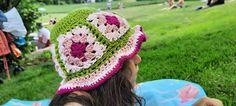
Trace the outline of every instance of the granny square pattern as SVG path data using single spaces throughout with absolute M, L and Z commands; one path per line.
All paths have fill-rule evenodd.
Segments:
M 130 28 L 128 22 L 123 18 L 113 13 L 105 12 L 100 11 L 98 12 L 92 9 L 80 9 L 70 13 L 70 14 L 60 20 L 54 27 L 51 32 L 55 46 L 51 49 L 54 62 L 56 70 L 63 79 L 59 88 L 56 93 L 60 94 L 70 92 L 77 90 L 90 90 L 95 88 L 103 83 L 118 72 L 122 66 L 123 62 L 131 58 L 139 52 L 141 45 L 146 39 L 145 33 L 143 31 L 142 27 L 138 25 L 134 28 Z

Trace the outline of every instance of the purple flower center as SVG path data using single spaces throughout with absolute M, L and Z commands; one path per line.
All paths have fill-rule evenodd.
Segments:
M 81 58 L 85 56 L 85 54 L 83 54 L 87 51 L 85 50 L 87 46 L 85 43 L 73 43 L 71 46 L 71 55 L 74 57 Z
M 105 16 L 108 24 L 113 25 L 119 26 L 120 24 L 120 23 L 116 16 L 107 16 L 109 15 Z

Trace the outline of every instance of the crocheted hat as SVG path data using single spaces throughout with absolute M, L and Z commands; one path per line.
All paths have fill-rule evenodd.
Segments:
M 98 12 L 94 10 L 90 9 L 80 9 L 75 11 L 74 11 L 56 23 L 51 33 L 54 38 L 52 38 L 55 42 L 55 48 L 53 52 L 53 58 L 55 65 L 56 70 L 63 79 L 59 88 L 57 91 L 57 94 L 61 94 L 78 90 L 90 90 L 95 88 L 106 81 L 116 73 L 121 68 L 124 61 L 131 58 L 139 52 L 142 42 L 146 41 L 146 36 L 139 25 L 132 29 L 129 25 L 125 19 L 113 13 L 100 11 Z

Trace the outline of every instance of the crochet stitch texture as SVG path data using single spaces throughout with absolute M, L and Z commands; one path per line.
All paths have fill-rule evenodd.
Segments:
M 60 20 L 53 28 L 51 33 L 54 38 L 52 38 L 55 43 L 55 47 L 53 55 L 53 58 L 55 65 L 56 70 L 63 79 L 59 88 L 57 92 L 59 94 L 70 92 L 77 90 L 90 90 L 95 88 L 104 82 L 115 74 L 121 68 L 124 61 L 132 57 L 137 54 L 140 49 L 141 45 L 146 39 L 146 37 L 140 25 L 134 28 L 130 28 L 128 22 L 123 18 L 115 14 L 101 11 L 97 12 L 91 9 L 80 9 L 70 13 L 70 14 Z

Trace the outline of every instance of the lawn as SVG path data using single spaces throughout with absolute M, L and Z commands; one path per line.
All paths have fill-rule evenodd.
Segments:
M 46 14 L 45 12 L 44 16 L 39 18 L 38 21 L 46 23 L 51 19 L 54 19 L 56 17 L 58 19 L 62 18 L 63 16 L 67 15 L 68 12 L 77 8 L 81 8 L 85 7 L 94 8 L 98 10 L 105 10 L 106 8 L 106 2 L 103 2 L 99 3 L 94 3 L 78 4 L 62 5 L 49 5 L 41 6 L 46 9 Z M 125 0 L 127 1 L 123 1 L 123 8 L 127 8 L 134 7 L 142 5 L 147 5 L 160 3 L 164 1 L 165 0 L 161 0 L 155 1 L 156 0 L 150 1 L 144 1 L 134 2 L 134 0 Z M 114 1 L 113 3 L 112 1 L 112 9 L 116 9 L 120 6 L 118 6 L 119 2 L 118 1 Z
M 47 5 L 43 6 L 47 11 L 49 13 L 65 13 L 69 12 L 74 9 L 77 8 L 87 7 L 91 7 L 97 9 L 105 10 L 106 8 L 106 4 L 107 6 L 106 2 L 102 2 L 98 3 L 93 3 L 77 4 L 61 5 L 57 6 L 59 5 Z M 155 1 L 157 0 L 147 1 L 142 1 L 136 2 L 132 0 L 125 0 L 125 1 L 123 0 L 123 4 L 124 4 L 123 6 L 124 8 L 137 6 L 142 5 L 156 4 L 159 3 L 163 2 L 165 0 L 161 0 Z M 118 6 L 119 2 L 117 1 L 113 1 L 112 4 L 112 9 L 116 9 L 120 6 Z
M 201 2 L 191 1 L 187 3 L 187 7 L 182 9 L 168 10 L 162 10 L 167 6 L 162 4 L 149 5 L 126 8 L 122 10 L 112 10 L 115 12 L 127 18 L 132 26 L 138 24 L 142 25 L 149 38 L 147 42 L 143 46 L 140 55 L 142 58 L 142 63 L 139 71 L 138 82 L 160 79 L 172 78 L 177 79 L 181 79 L 194 82 L 200 84 L 205 90 L 208 96 L 220 99 L 224 102 L 225 106 L 236 106 L 236 28 L 236 2 L 227 3 L 224 5 L 214 7 L 199 11 L 194 11 L 195 7 L 202 4 Z M 49 58 L 51 54 L 47 53 L 39 55 L 29 55 L 28 59 L 23 61 L 22 64 L 25 64 L 26 71 L 18 75 L 13 77 L 11 81 L 5 81 L 5 84 L 0 85 L 0 105 L 12 98 L 28 100 L 48 99 L 52 97 L 60 81 L 60 79 L 55 72 L 51 61 L 42 59 L 43 58 Z M 29 65 L 29 62 L 34 64 Z

